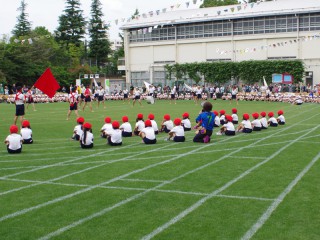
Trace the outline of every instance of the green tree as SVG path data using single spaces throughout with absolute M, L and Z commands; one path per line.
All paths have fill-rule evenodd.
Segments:
M 31 30 L 31 23 L 27 20 L 28 15 L 26 12 L 27 3 L 25 3 L 25 0 L 22 0 L 19 8 L 18 9 L 19 12 L 20 10 L 20 14 L 17 18 L 17 23 L 12 31 L 12 32 L 16 37 L 25 36 L 29 34 Z
M 86 23 L 83 16 L 83 12 L 80 8 L 81 4 L 80 5 L 80 0 L 66 0 L 66 7 L 63 12 L 64 12 L 59 18 L 59 25 L 56 32 L 56 39 L 60 44 L 64 45 L 68 47 L 70 43 L 78 47 L 80 47 L 85 34 L 85 27 Z
M 202 6 L 201 4 L 200 8 L 215 7 L 220 6 L 224 6 L 238 4 L 238 0 L 204 0 Z
M 101 3 L 100 0 L 92 0 L 91 9 L 91 15 L 89 31 L 90 38 L 89 47 L 89 57 L 93 58 L 96 63 L 96 66 L 101 66 L 108 61 L 108 56 L 111 52 L 110 43 L 108 39 L 108 35 L 107 32 L 108 28 L 104 23 L 102 19 L 103 16 Z

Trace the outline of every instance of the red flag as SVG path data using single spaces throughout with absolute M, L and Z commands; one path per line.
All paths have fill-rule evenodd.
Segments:
M 49 98 L 52 98 L 55 94 L 58 89 L 60 89 L 60 86 L 57 81 L 54 77 L 49 67 L 45 71 L 36 82 L 34 85 L 36 88 L 40 89 L 43 93 L 47 94 Z

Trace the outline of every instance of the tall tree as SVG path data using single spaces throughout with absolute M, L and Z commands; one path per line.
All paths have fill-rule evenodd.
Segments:
M 68 47 L 71 43 L 72 44 L 78 47 L 80 46 L 84 37 L 85 33 L 85 26 L 86 24 L 85 19 L 83 16 L 83 10 L 80 9 L 81 5 L 79 0 L 66 0 L 66 7 L 63 12 L 64 12 L 59 18 L 59 25 L 56 32 L 56 39 L 59 43 L 64 44 Z
M 224 6 L 238 4 L 238 0 L 204 0 L 202 5 L 199 7 L 203 8 L 212 7 L 220 6 Z
M 16 37 L 25 36 L 29 34 L 31 30 L 31 23 L 27 20 L 28 15 L 26 12 L 27 2 L 26 4 L 25 0 L 21 0 L 21 2 L 20 7 L 16 10 L 19 11 L 20 11 L 20 15 L 17 18 L 17 23 L 12 31 L 12 32 Z
M 89 44 L 89 57 L 93 58 L 97 65 L 98 66 L 100 66 L 107 61 L 109 55 L 111 51 L 110 47 L 110 43 L 108 39 L 108 28 L 104 23 L 102 19 L 103 15 L 102 10 L 102 5 L 100 1 L 101 0 L 92 0 L 91 9 L 91 16 L 89 28 L 90 41 Z

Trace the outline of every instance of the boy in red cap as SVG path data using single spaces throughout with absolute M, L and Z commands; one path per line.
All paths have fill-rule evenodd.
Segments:
M 108 130 L 106 133 L 108 144 L 112 146 L 118 146 L 122 145 L 122 131 L 118 128 L 120 128 L 120 125 L 118 121 L 113 121 L 112 124 L 113 129 L 112 130 Z
M 267 129 L 268 127 L 268 123 L 266 117 L 266 112 L 261 112 L 260 114 L 262 118 L 260 120 L 262 127 L 262 129 Z
M 71 92 L 68 97 L 69 105 L 69 110 L 67 114 L 67 120 L 69 120 L 70 116 L 72 111 L 74 111 L 78 119 L 79 115 L 78 114 L 78 100 L 77 87 L 73 87 Z
M 243 113 L 243 120 L 240 124 L 237 129 L 237 132 L 250 133 L 252 132 L 252 127 L 251 123 L 249 119 L 250 118 L 249 114 L 245 113 L 244 115 Z
M 232 118 L 232 123 L 234 124 L 238 124 L 238 119 L 237 110 L 238 109 L 234 108 L 232 110 L 232 116 L 231 114 Z
M 217 111 L 213 111 L 213 113 L 214 113 L 216 117 L 215 116 L 214 127 L 219 127 L 220 125 L 220 120 L 219 113 Z
M 155 144 L 157 142 L 153 127 L 151 122 L 148 118 L 144 123 L 145 124 L 145 128 L 144 128 L 139 132 L 139 136 L 142 138 L 143 142 L 143 143 L 148 144 Z
M 10 135 L 8 135 L 4 143 L 7 145 L 7 149 L 8 153 L 12 154 L 17 153 L 21 153 L 22 149 L 23 138 L 22 137 L 19 133 L 18 135 L 18 128 L 16 125 L 12 125 L 9 130 L 10 130 Z
M 19 116 L 20 118 L 21 125 L 22 123 L 24 118 L 25 112 L 25 104 L 26 102 L 24 94 L 23 95 L 21 86 L 18 86 L 17 89 L 17 93 L 15 94 L 15 98 L 14 100 L 16 108 L 16 111 L 14 119 L 14 124 L 15 126 L 18 118 Z
M 83 124 L 83 132 L 81 136 L 80 137 L 80 144 L 81 148 L 85 149 L 92 148 L 93 148 L 93 142 L 94 138 L 92 132 L 92 125 L 89 123 L 87 122 Z
M 143 118 L 143 114 L 139 113 L 140 114 L 137 114 L 136 124 L 134 130 L 134 134 L 137 136 L 139 136 L 141 130 L 145 128 L 145 124 Z
M 268 115 L 269 118 L 268 121 L 269 126 L 273 127 L 277 127 L 278 125 L 278 123 L 275 117 L 274 118 L 274 114 L 273 112 L 269 112 Z
M 182 116 L 183 118 L 183 119 L 181 122 L 182 127 L 183 125 L 184 131 L 191 131 L 191 123 L 189 118 L 189 114 L 190 113 L 186 112 L 185 113 L 184 112 Z
M 82 117 L 78 117 L 77 120 L 77 124 L 74 129 L 72 138 L 71 139 L 79 141 L 80 139 L 81 134 L 82 136 L 83 131 L 83 127 L 82 127 L 84 122 L 84 118 Z
M 164 117 L 164 118 L 161 124 L 161 128 L 160 132 L 161 132 L 165 131 L 163 132 L 168 133 L 173 129 L 173 121 L 170 119 L 170 115 L 169 114 L 165 114 Z
M 181 127 L 181 119 L 179 118 L 175 118 L 174 121 L 175 127 L 173 127 L 171 131 L 169 133 L 169 138 L 165 139 L 169 141 L 172 137 L 174 142 L 185 142 L 184 129 L 182 125 Z
M 223 133 L 227 136 L 234 136 L 235 134 L 235 128 L 232 121 L 233 121 L 232 116 L 228 115 L 226 115 L 226 119 L 227 123 L 223 125 L 219 132 L 218 131 L 216 135 L 222 135 Z
M 285 125 L 285 117 L 282 115 L 284 114 L 283 110 L 279 110 L 278 112 L 278 116 L 277 120 L 279 125 Z
M 225 116 L 226 111 L 224 110 L 220 110 L 220 124 L 223 125 L 226 123 Z
M 132 137 L 132 128 L 130 122 L 129 124 L 129 120 L 127 116 L 123 116 L 122 119 L 123 123 L 120 127 L 120 129 L 122 132 L 122 137 Z
M 33 142 L 32 135 L 32 131 L 30 126 L 30 122 L 26 120 L 25 119 L 22 123 L 22 127 L 20 133 L 23 139 L 23 144 L 32 144 Z
M 106 132 L 112 130 L 111 118 L 107 116 L 104 121 L 105 123 L 100 130 L 101 134 L 102 139 L 103 138 L 106 138 Z
M 153 129 L 154 129 L 156 136 L 159 132 L 158 125 L 157 124 L 155 120 L 154 121 L 154 117 L 155 119 L 154 114 L 150 113 L 148 116 L 148 119 L 151 121 Z
M 261 131 L 262 127 L 261 121 L 257 118 L 259 118 L 259 113 L 253 113 L 252 115 L 254 119 L 251 123 L 253 130 L 254 131 Z

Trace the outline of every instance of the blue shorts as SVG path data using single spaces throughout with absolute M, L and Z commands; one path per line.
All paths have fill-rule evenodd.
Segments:
M 16 116 L 24 116 L 25 115 L 25 111 L 24 104 L 20 105 L 16 105 Z
M 175 136 L 173 139 L 174 142 L 185 142 L 185 137 L 183 136 Z
M 145 137 L 144 136 L 143 141 L 145 144 L 154 144 L 158 141 L 155 139 L 151 140 Z

